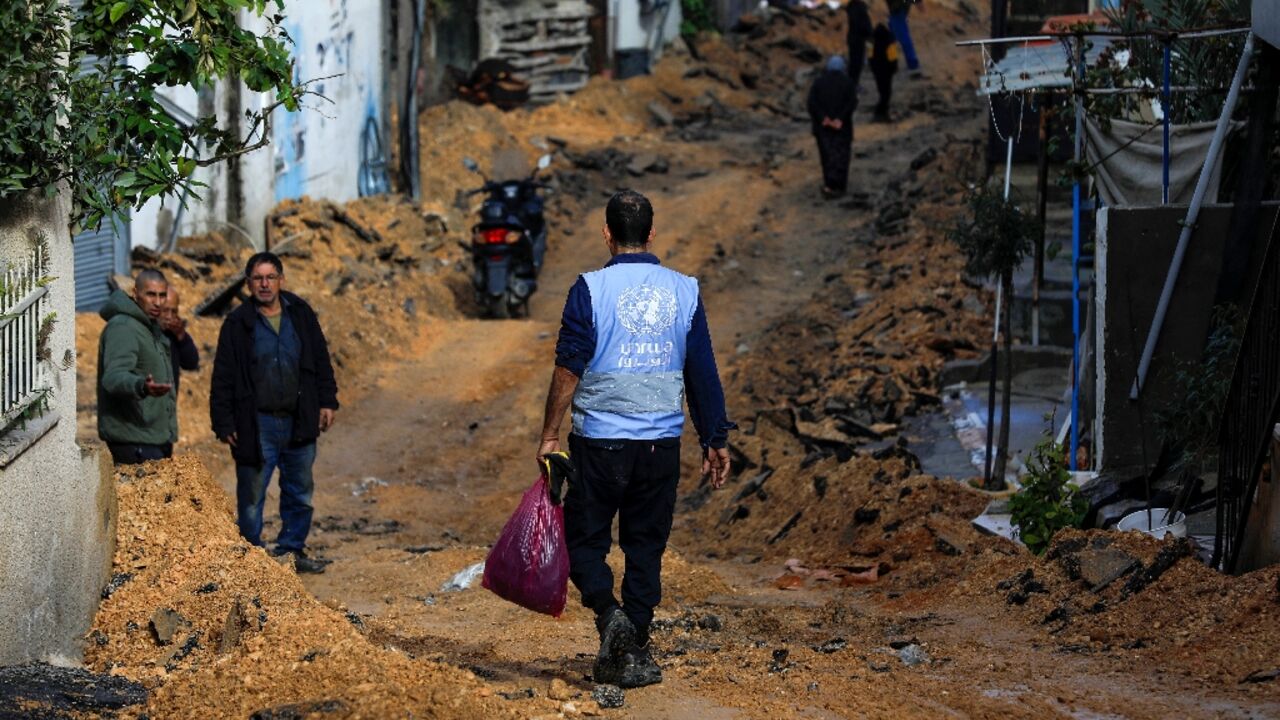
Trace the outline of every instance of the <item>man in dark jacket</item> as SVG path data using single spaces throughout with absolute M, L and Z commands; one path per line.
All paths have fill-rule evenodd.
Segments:
M 180 390 L 181 370 L 194 371 L 199 370 L 199 352 L 192 338 L 186 329 L 187 321 L 180 316 L 180 296 L 178 290 L 170 285 L 167 294 L 160 320 L 161 325 L 170 341 L 171 363 L 173 370 L 173 381 L 175 398 Z
M 852 116 L 857 104 L 856 88 L 846 72 L 846 64 L 843 58 L 837 55 L 828 60 L 824 71 L 816 79 L 809 92 L 807 105 L 812 123 L 812 130 L 818 146 L 824 181 L 823 194 L 833 198 L 846 192 L 853 134 Z
M 100 336 L 97 391 L 99 436 L 107 444 L 115 463 L 130 464 L 171 457 L 173 444 L 177 439 L 176 396 L 174 392 L 169 342 L 158 321 L 165 301 L 168 283 L 163 274 L 155 270 L 142 270 L 135 280 L 132 296 L 116 289 L 99 313 L 107 322 Z
M 867 49 L 866 45 L 872 34 L 873 27 L 866 0 L 849 0 L 846 6 L 847 22 L 848 73 L 856 90 L 859 86 L 861 74 L 867 54 Z
M 216 436 L 230 446 L 237 473 L 237 516 L 242 536 L 260 547 L 266 489 L 274 470 L 279 467 L 281 528 L 273 554 L 291 554 L 298 572 L 323 572 L 325 563 L 304 554 L 312 517 L 313 467 L 318 435 L 332 427 L 338 406 L 337 389 L 326 341 L 314 311 L 298 296 L 282 290 L 284 271 L 280 258 L 266 251 L 251 257 L 244 272 L 253 298 L 229 314 L 221 327 L 212 373 L 210 403 L 212 427 Z

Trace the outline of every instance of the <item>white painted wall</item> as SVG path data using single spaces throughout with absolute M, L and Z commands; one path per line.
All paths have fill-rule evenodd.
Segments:
M 80 658 L 82 636 L 88 629 L 110 571 L 115 529 L 115 493 L 106 450 L 95 444 L 83 449 L 77 444 L 74 285 L 73 251 L 67 224 L 68 208 L 61 196 L 46 200 L 39 192 L 0 202 L 0 268 L 27 257 L 40 236 L 49 248 L 49 303 L 57 318 L 48 342 L 51 359 L 46 366 L 52 391 L 48 408 L 42 416 L 0 436 L 0 446 L 7 462 L 0 473 L 0 666 L 37 661 L 75 661 Z
M 650 48 L 652 61 L 661 56 L 662 49 L 678 38 L 682 17 L 679 0 L 671 0 L 665 8 L 660 8 L 648 13 L 641 13 L 642 3 L 638 0 L 611 0 L 609 8 L 610 18 L 611 50 L 624 50 L 642 48 Z
M 306 99 L 310 109 L 291 114 L 277 109 L 271 148 L 273 163 L 274 197 L 276 201 L 308 195 L 342 201 L 357 197 L 361 134 L 370 117 L 381 132 L 384 109 L 382 71 L 382 44 L 388 39 L 384 26 L 381 0 L 310 0 L 286 5 L 286 29 L 295 42 L 296 80 L 324 78 L 311 87 L 332 101 L 333 105 L 317 98 Z
M 294 40 L 295 81 L 323 78 L 310 87 L 327 98 L 307 97 L 304 110 L 292 114 L 278 108 L 274 114 L 270 146 L 240 158 L 240 218 L 229 217 L 227 165 L 222 164 L 196 170 L 195 178 L 208 186 L 197 190 L 200 199 L 190 198 L 180 217 L 179 236 L 215 231 L 252 240 L 257 247 L 263 244 L 263 220 L 279 201 L 305 195 L 342 202 L 358 197 L 361 135 L 369 118 L 373 119 L 386 153 L 389 138 L 384 135 L 386 106 L 383 81 L 383 46 L 388 40 L 381 0 L 311 0 L 285 3 L 286 29 Z M 168 240 L 168 229 L 178 214 L 178 199 L 152 200 L 132 214 L 132 245 L 159 248 Z M 274 101 L 273 95 L 252 92 L 240 85 L 240 108 L 227 108 L 227 81 L 220 82 L 215 89 L 214 106 L 222 125 L 247 110 L 260 110 Z M 166 88 L 165 95 L 193 115 L 198 115 L 198 96 L 194 88 Z M 241 17 L 244 27 L 262 31 L 266 21 L 246 11 Z

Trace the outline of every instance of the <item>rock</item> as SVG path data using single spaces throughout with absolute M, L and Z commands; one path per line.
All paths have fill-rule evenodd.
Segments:
M 574 695 L 573 691 L 562 679 L 556 678 L 550 682 L 547 692 L 547 695 L 550 699 L 558 701 L 566 701 L 571 699 Z
M 930 662 L 930 658 L 920 645 L 916 644 L 910 644 L 898 650 L 898 656 L 901 662 L 910 667 Z
M 500 691 L 496 694 L 507 700 L 517 700 L 530 699 L 535 697 L 535 691 L 531 688 L 527 687 L 519 690 L 508 692 Z
M 602 708 L 613 709 L 623 707 L 625 700 L 625 693 L 623 689 L 615 685 L 602 684 L 595 687 L 591 695 L 592 700 L 596 702 Z
M 935 549 L 944 554 L 954 556 L 963 554 L 968 549 L 968 543 L 967 541 L 944 529 L 929 527 L 935 537 Z
M 935 148 L 931 147 L 924 150 L 911 161 L 910 166 L 910 170 L 919 170 L 933 162 L 937 157 L 938 153 Z
M 672 126 L 675 122 L 675 117 L 671 110 L 661 103 L 655 100 L 650 102 L 646 107 L 651 115 L 660 126 Z
M 831 654 L 837 652 L 846 648 L 848 643 L 844 638 L 835 638 L 834 639 L 827 641 L 817 648 L 818 651 L 825 654 Z
M 301 720 L 319 715 L 337 714 L 346 715 L 352 710 L 344 701 L 336 699 L 324 700 L 281 705 L 256 711 L 250 715 L 250 720 Z
M 1113 548 L 1105 548 L 1100 550 L 1089 549 L 1081 552 L 1078 559 L 1080 578 L 1086 583 L 1090 585 L 1093 592 L 1097 593 L 1141 564 L 1138 560 L 1124 552 Z
M 699 619 L 697 624 L 699 628 L 715 632 L 720 632 L 724 628 L 723 621 L 718 615 L 712 614 L 708 614 Z
M 1243 683 L 1253 683 L 1270 682 L 1280 677 L 1280 669 L 1272 669 L 1270 670 L 1261 670 L 1255 671 L 1240 681 Z
M 190 628 L 191 624 L 182 616 L 172 609 L 165 608 L 156 610 L 150 618 L 150 628 L 157 643 L 161 645 L 168 645 L 172 643 L 175 634 L 182 630 Z

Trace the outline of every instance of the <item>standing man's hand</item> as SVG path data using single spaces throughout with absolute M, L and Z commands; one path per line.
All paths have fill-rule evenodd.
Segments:
M 558 438 L 552 438 L 548 439 L 544 438 L 540 443 L 538 452 L 536 458 L 537 467 L 540 474 L 545 474 L 546 469 L 543 464 L 543 457 L 548 454 L 560 451 L 560 443 Z
M 161 324 L 163 328 L 169 332 L 180 342 L 184 341 L 186 334 L 186 321 L 178 316 L 176 313 L 165 313 L 161 318 Z
M 319 429 L 322 433 L 325 432 L 333 426 L 336 414 L 334 409 L 330 408 L 321 408 L 319 418 Z
M 152 375 L 148 374 L 144 381 L 144 385 L 143 389 L 145 394 L 149 396 L 156 397 L 162 396 L 168 394 L 172 387 L 172 384 L 154 382 Z
M 704 477 L 709 476 L 712 489 L 720 489 L 728 479 L 731 463 L 727 447 L 724 448 L 708 448 L 704 450 L 702 472 Z
M 218 439 L 235 449 L 237 442 L 237 435 L 236 431 L 229 434 Z

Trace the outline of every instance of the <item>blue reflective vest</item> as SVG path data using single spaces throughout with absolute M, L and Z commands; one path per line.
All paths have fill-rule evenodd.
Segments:
M 582 275 L 590 293 L 596 338 L 595 354 L 585 369 L 573 398 L 573 432 L 588 438 L 651 440 L 681 436 L 684 420 L 684 367 L 687 337 L 698 302 L 697 280 L 653 263 L 619 263 Z

